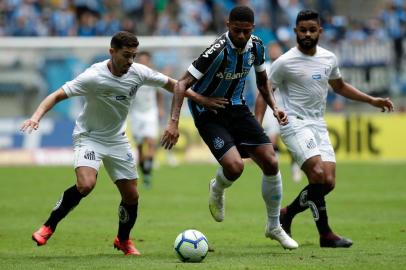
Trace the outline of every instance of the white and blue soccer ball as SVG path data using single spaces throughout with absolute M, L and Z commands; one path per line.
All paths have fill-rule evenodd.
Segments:
M 200 262 L 207 256 L 208 250 L 208 241 L 206 237 L 202 233 L 198 231 L 193 229 L 189 229 L 184 231 L 177 236 L 175 240 L 174 245 L 175 252 L 180 260 L 183 262 Z

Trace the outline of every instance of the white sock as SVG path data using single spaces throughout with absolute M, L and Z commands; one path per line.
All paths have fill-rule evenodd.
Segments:
M 212 190 L 217 193 L 221 193 L 223 192 L 225 188 L 227 188 L 233 184 L 233 181 L 228 180 L 224 175 L 222 166 L 217 171 L 214 183 L 212 187 Z
M 280 171 L 276 175 L 270 176 L 262 175 L 262 196 L 266 206 L 269 228 L 272 229 L 279 227 L 280 225 L 279 219 L 281 203 L 282 195 L 282 179 Z

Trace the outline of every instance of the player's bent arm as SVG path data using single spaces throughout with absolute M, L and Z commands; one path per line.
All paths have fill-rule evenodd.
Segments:
M 287 125 L 288 121 L 287 115 L 283 111 L 278 109 L 273 93 L 271 84 L 268 81 L 266 71 L 261 71 L 263 72 L 256 72 L 257 87 L 263 98 L 266 103 L 270 106 L 273 111 L 274 116 L 277 118 L 278 122 L 282 125 Z
M 255 111 L 254 109 L 255 115 L 255 116 L 257 120 L 260 124 L 262 124 L 265 112 L 266 112 L 267 106 L 267 105 L 263 97 L 259 92 L 257 95 L 255 106 Z
M 261 71 L 263 72 L 256 72 L 256 81 L 258 89 L 264 100 L 271 108 L 274 111 L 277 107 L 273 93 L 269 83 L 268 82 L 266 71 Z
M 394 107 L 392 101 L 388 98 L 380 98 L 371 96 L 361 91 L 350 84 L 344 82 L 342 78 L 338 78 L 340 79 L 329 80 L 330 85 L 336 93 L 352 100 L 363 102 L 370 104 L 373 106 L 383 109 L 381 110 L 383 111 L 387 110 L 392 112 Z
M 36 110 L 31 117 L 31 118 L 25 121 L 24 122 L 21 128 L 21 131 L 24 131 L 28 129 L 29 132 L 31 132 L 33 128 L 34 130 L 38 129 L 40 120 L 41 120 L 43 116 L 59 102 L 63 100 L 68 98 L 68 97 L 65 92 L 62 88 L 59 88 L 59 89 L 55 91 L 46 97 L 39 105 Z

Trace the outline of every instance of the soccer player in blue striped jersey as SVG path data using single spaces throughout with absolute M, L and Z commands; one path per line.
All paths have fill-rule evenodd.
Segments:
M 266 205 L 268 219 L 265 230 L 265 236 L 278 241 L 286 249 L 296 249 L 298 245 L 282 228 L 279 222 L 279 212 L 282 194 L 282 184 L 276 156 L 270 140 L 245 103 L 243 91 L 247 76 L 250 70 L 254 66 L 256 74 L 257 87 L 279 121 L 283 125 L 287 123 L 287 117 L 285 113 L 278 109 L 267 82 L 267 76 L 264 63 L 264 47 L 260 39 L 252 35 L 254 24 L 254 13 L 248 6 L 238 6 L 231 10 L 227 24 L 228 31 L 215 40 L 190 66 L 185 74 L 176 84 L 172 104 L 171 117 L 162 137 L 161 145 L 170 150 L 179 138 L 178 123 L 185 91 L 190 87 L 196 92 L 204 96 L 213 97 L 224 97 L 227 101 L 226 105 L 219 104 L 215 110 L 206 108 L 194 102 L 189 102 L 189 106 L 199 133 L 221 166 L 217 171 L 215 178 L 209 183 L 209 209 L 214 219 L 219 222 L 223 221 L 225 197 L 224 190 L 240 177 L 244 168 L 243 158 L 249 157 L 256 162 L 263 172 L 262 181 L 262 195 Z

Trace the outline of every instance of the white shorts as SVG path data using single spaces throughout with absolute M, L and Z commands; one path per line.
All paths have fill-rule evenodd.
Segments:
M 131 132 L 137 143 L 142 143 L 143 139 L 149 137 L 147 138 L 152 138 L 156 139 L 158 137 L 159 125 L 158 111 L 155 109 L 145 112 L 139 113 L 133 112 L 130 118 Z
M 263 122 L 263 127 L 265 131 L 268 136 L 276 136 L 280 135 L 280 126 L 278 121 L 277 118 L 275 118 L 271 109 L 269 108 L 268 107 L 264 115 Z
M 289 123 L 285 126 L 281 126 L 281 138 L 297 163 L 301 167 L 305 161 L 314 156 L 320 155 L 322 160 L 328 162 L 336 162 L 334 150 L 330 140 L 326 124 L 324 120 L 302 120 L 292 116 L 289 119 Z
M 136 169 L 135 156 L 133 151 L 128 141 L 129 140 L 120 141 L 115 143 L 113 142 L 109 143 L 98 140 L 85 135 L 80 134 L 73 136 L 74 156 L 74 168 L 84 166 L 93 168 L 98 171 L 102 161 L 110 177 L 114 182 L 121 179 L 126 179 L 130 180 L 138 178 L 138 174 Z

